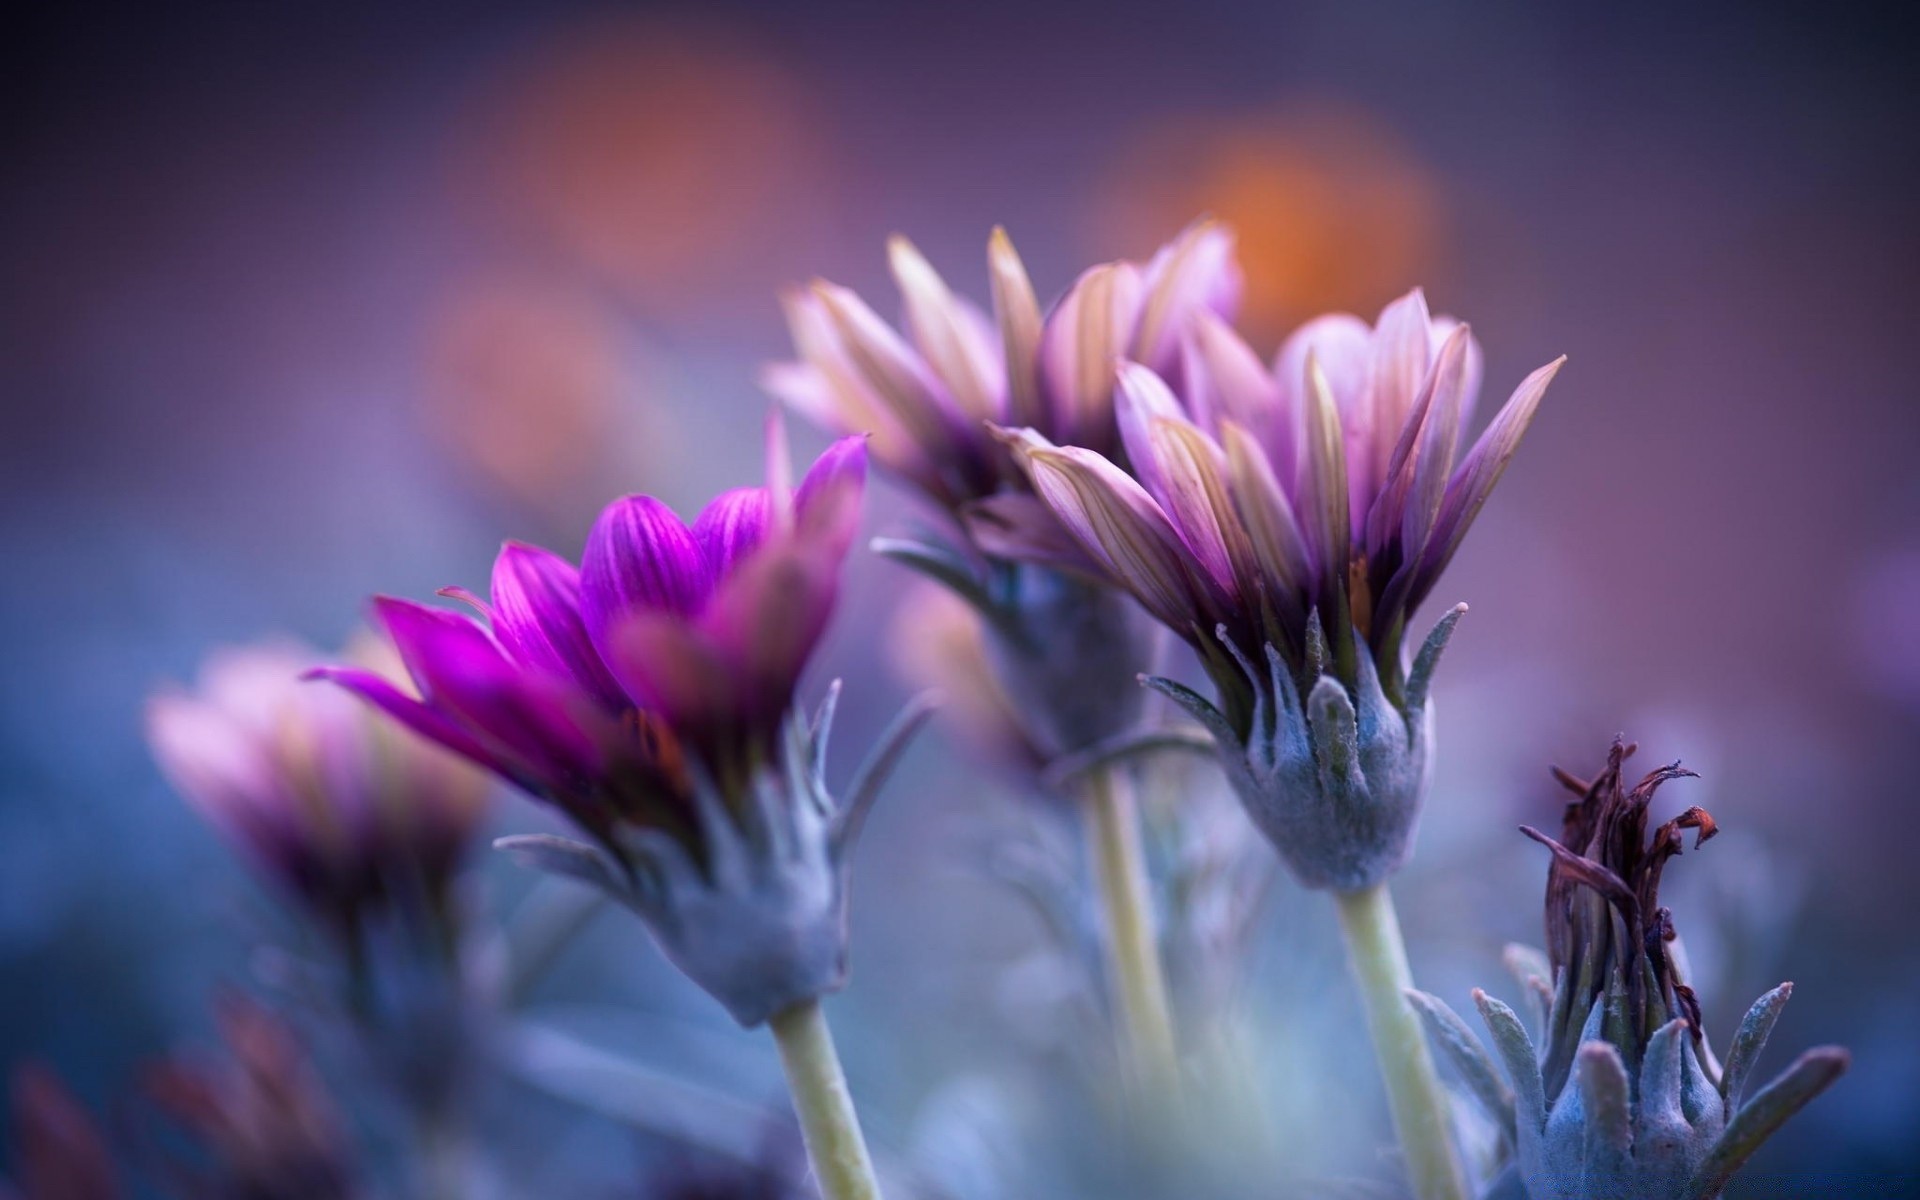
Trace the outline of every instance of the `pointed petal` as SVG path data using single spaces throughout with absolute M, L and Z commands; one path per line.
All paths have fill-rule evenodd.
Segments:
M 838 439 L 820 455 L 795 491 L 795 522 L 798 535 L 829 548 L 835 564 L 845 555 L 862 520 L 861 507 L 865 489 L 867 462 L 866 439 L 857 436 Z
M 1423 559 L 1420 576 L 1414 583 L 1405 608 L 1414 609 L 1449 563 L 1518 448 L 1552 379 L 1566 360 L 1564 356 L 1528 375 L 1462 462 L 1449 485 Z
M 1240 579 L 1250 590 L 1254 577 L 1251 549 L 1232 506 L 1225 482 L 1224 454 L 1210 439 L 1186 420 L 1176 400 L 1158 376 L 1140 364 L 1122 363 L 1119 372 L 1118 420 L 1136 473 L 1174 523 L 1185 544 L 1224 592 L 1236 589 L 1236 564 Z
M 487 634 L 465 617 L 394 598 L 377 597 L 375 610 L 416 682 L 425 703 L 465 729 L 475 742 L 494 749 L 492 757 L 525 766 L 542 780 L 567 780 L 599 770 L 610 737 L 598 708 L 570 677 L 525 671 L 514 665 Z
M 813 287 L 846 358 L 883 405 L 925 444 L 939 446 L 959 433 L 963 438 L 978 421 L 961 408 L 921 358 L 851 290 L 820 282 Z
M 496 638 L 518 663 L 577 681 L 583 689 L 617 704 L 623 696 L 591 643 L 580 611 L 581 595 L 579 572 L 571 563 L 547 550 L 522 543 L 504 543 L 494 565 L 491 584 L 493 627 Z
M 1163 374 L 1175 369 L 1181 341 L 1196 313 L 1208 309 L 1227 317 L 1236 306 L 1241 286 L 1240 271 L 1234 260 L 1234 240 L 1230 231 L 1215 221 L 1199 220 L 1158 251 L 1143 273 L 1143 301 L 1127 352 L 1128 356 Z
M 1186 341 L 1187 350 L 1184 389 L 1195 419 L 1203 428 L 1217 431 L 1228 421 L 1237 422 L 1261 442 L 1281 478 L 1291 481 L 1296 472 L 1299 441 L 1298 411 L 1282 407 L 1280 386 L 1261 361 L 1233 329 L 1210 311 L 1203 310 L 1194 317 Z
M 1385 307 L 1376 323 L 1372 340 L 1372 375 L 1370 387 L 1373 427 L 1392 438 L 1406 423 L 1429 372 L 1433 351 L 1430 314 L 1422 291 L 1417 288 Z
M 581 567 L 582 613 L 587 629 L 604 658 L 609 648 L 605 640 L 610 628 L 630 614 L 649 610 L 681 615 L 695 614 L 706 604 L 712 585 L 705 552 L 678 515 L 663 502 L 648 496 L 628 496 L 607 507 L 590 532 Z
M 1014 425 L 1039 425 L 1047 423 L 1037 365 L 1043 323 L 1034 290 L 1024 266 L 1004 228 L 996 227 L 989 240 L 988 263 L 992 286 L 993 306 L 1002 342 L 1007 384 L 1007 410 L 1004 420 Z
M 700 512 L 691 531 L 704 552 L 711 574 L 716 580 L 724 578 L 737 562 L 753 552 L 765 540 L 772 521 L 772 507 L 769 489 L 762 487 L 741 487 L 721 493 Z
M 889 263 L 904 300 L 907 326 L 921 355 L 945 384 L 959 410 L 978 420 L 1002 420 L 1005 382 L 998 344 L 986 337 L 985 320 L 951 292 L 946 283 L 907 238 L 896 235 L 888 241 Z
M 1163 510 L 1137 482 L 1099 455 L 1076 447 L 1028 451 L 1025 462 L 1037 493 L 1088 552 L 1105 565 L 1114 579 L 1133 593 L 1152 614 L 1179 632 L 1196 624 L 1196 611 L 1211 625 L 1211 611 L 1195 596 L 1195 576 L 1188 566 L 1188 551 Z
M 1229 479 L 1237 509 L 1247 533 L 1257 562 L 1265 578 L 1268 597 L 1280 606 L 1282 617 L 1303 617 L 1299 598 L 1314 573 L 1314 563 L 1299 524 L 1265 452 L 1245 429 L 1233 421 L 1222 426 Z
M 1322 607 L 1338 607 L 1337 617 L 1343 617 L 1345 577 L 1351 554 L 1347 466 L 1339 413 L 1327 379 L 1311 355 L 1309 359 L 1305 430 L 1306 446 L 1300 513 L 1320 569 L 1319 590 Z M 1336 596 L 1340 598 L 1339 606 L 1331 603 Z
M 481 742 L 445 714 L 423 703 L 375 672 L 354 668 L 321 667 L 309 672 L 309 678 L 339 685 L 369 701 L 410 730 L 510 780 L 518 782 L 525 777 L 524 768 L 515 766 Z
M 1350 444 L 1371 444 L 1373 422 L 1367 400 L 1372 331 L 1365 321 L 1349 314 L 1331 314 L 1308 322 L 1286 340 L 1276 356 L 1275 377 L 1288 429 L 1302 448 L 1305 436 L 1304 423 L 1313 384 L 1307 370 L 1310 357 L 1324 374 Z M 1275 457 L 1275 466 L 1291 493 L 1305 468 L 1303 448 L 1285 457 Z M 1367 462 L 1350 463 L 1349 475 L 1358 477 L 1357 491 L 1369 494 L 1377 485 L 1380 473 Z M 1276 445 L 1268 448 L 1275 455 L 1287 448 Z
M 1040 345 L 1040 373 L 1053 412 L 1049 432 L 1058 441 L 1102 447 L 1112 416 L 1116 361 L 1124 354 L 1140 308 L 1142 283 L 1137 269 L 1123 262 L 1093 267 L 1078 279 L 1045 320 Z

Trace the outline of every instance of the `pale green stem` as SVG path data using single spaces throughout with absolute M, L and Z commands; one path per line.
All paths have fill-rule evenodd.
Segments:
M 1340 918 L 1367 1013 L 1368 1024 L 1413 1191 L 1420 1200 L 1465 1200 L 1467 1192 L 1453 1142 L 1448 1098 L 1439 1079 L 1420 1020 L 1403 995 L 1413 984 L 1396 913 L 1386 883 L 1363 891 L 1336 894 Z
M 834 1044 L 818 999 L 803 1002 L 774 1015 L 770 1021 L 814 1173 L 824 1200 L 879 1200 L 881 1193 Z
M 1166 987 L 1160 961 L 1153 903 L 1142 843 L 1136 802 L 1123 765 L 1116 763 L 1095 768 L 1087 774 L 1081 804 L 1105 925 L 1108 970 L 1131 1063 L 1151 1089 L 1178 1089 L 1177 1048 Z

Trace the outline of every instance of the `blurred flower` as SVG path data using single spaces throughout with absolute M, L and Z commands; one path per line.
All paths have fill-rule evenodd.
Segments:
M 1399 136 L 1369 113 L 1339 107 L 1317 106 L 1274 114 L 1166 117 L 1128 140 L 1124 153 L 1097 190 L 1092 222 L 1109 245 L 1144 245 L 1169 223 L 1196 212 L 1210 213 L 1234 229 L 1247 282 L 1237 319 L 1242 329 L 1270 337 L 1318 313 L 1371 307 L 1412 279 L 1427 276 L 1442 237 L 1440 184 Z
M 840 985 L 845 971 L 843 868 L 871 792 L 862 785 L 837 813 L 820 777 L 828 711 L 811 730 L 794 713 L 796 683 L 834 608 L 840 567 L 859 521 L 865 471 L 863 440 L 846 438 L 826 450 L 796 490 L 787 486 L 784 441 L 775 436 L 767 486 L 724 492 L 689 525 L 654 497 L 630 496 L 608 506 L 590 533 L 581 568 L 540 548 L 509 542 L 494 565 L 491 603 L 449 588 L 481 612 L 491 629 L 459 614 L 383 596 L 375 604 L 421 694 L 418 699 L 376 672 L 341 667 L 322 672 L 409 725 L 555 805 L 593 837 L 593 847 L 551 837 L 509 838 L 509 849 L 547 869 L 587 880 L 637 908 L 672 959 L 746 1025 Z
M 1132 679 L 1151 664 L 1154 642 L 1130 604 L 1091 578 L 1098 570 L 1034 496 L 990 425 L 1016 422 L 1062 440 L 1120 453 L 1113 417 L 1112 360 L 1126 354 L 1178 375 L 1182 335 L 1200 312 L 1230 312 L 1240 285 L 1229 233 L 1204 221 L 1189 228 L 1144 264 L 1109 262 L 1084 273 L 1044 318 L 1024 266 L 1004 231 L 995 230 L 988 247 L 994 317 L 956 296 L 907 239 L 893 238 L 888 254 L 905 303 L 905 339 L 852 292 L 822 281 L 787 297 L 786 306 L 799 361 L 770 367 L 763 378 L 769 391 L 824 427 L 871 432 L 876 458 L 960 524 L 963 546 L 889 539 L 875 547 L 940 581 L 979 609 L 992 632 L 985 649 L 996 680 L 1023 724 L 1018 736 L 1047 759 L 1088 748 L 1134 727 L 1145 701 Z
M 1199 222 L 1145 263 L 1113 262 L 1090 268 L 1043 318 L 1026 270 L 1005 231 L 995 230 L 987 251 L 993 298 L 993 318 L 953 292 L 909 240 L 896 236 L 889 244 L 889 260 L 905 303 L 907 338 L 902 338 L 852 291 L 820 280 L 784 299 L 799 362 L 772 365 L 762 378 L 769 391 L 825 428 L 870 434 L 876 459 L 956 516 L 1004 491 L 1025 492 L 1025 482 L 988 429 L 989 423 L 1027 425 L 1056 440 L 1116 452 L 1111 362 L 1124 355 L 1170 373 L 1179 368 L 1180 339 L 1193 315 L 1204 308 L 1230 314 L 1240 283 L 1227 230 Z
M 352 943 L 381 917 L 399 911 L 438 927 L 449 944 L 454 939 L 451 885 L 486 811 L 488 787 L 484 776 L 441 748 L 374 718 L 334 690 L 314 687 L 300 678 L 320 657 L 294 644 L 268 644 L 219 650 L 204 663 L 196 690 L 163 689 L 149 700 L 146 732 L 154 754 L 175 787 L 202 815 L 323 928 Z M 393 648 L 368 635 L 348 647 L 351 658 L 371 664 L 393 661 Z
M 1529 375 L 1456 469 L 1455 456 L 1479 387 L 1480 353 L 1464 325 L 1431 317 L 1417 290 L 1385 309 L 1376 328 L 1344 314 L 1317 319 L 1288 339 L 1271 374 L 1225 324 L 1202 313 L 1185 341 L 1183 400 L 1147 366 L 1124 362 L 1119 369 L 1118 425 L 1133 475 L 1092 449 L 1058 446 L 1032 429 L 1006 433 L 1041 498 L 1109 577 L 1197 650 L 1218 692 L 1219 708 L 1176 684 L 1155 682 L 1212 730 L 1249 812 L 1307 886 L 1354 892 L 1380 882 L 1404 861 L 1428 779 L 1429 679 L 1459 610 L 1442 620 L 1408 672 L 1404 642 L 1407 622 L 1444 570 L 1516 449 L 1559 362 Z
M 1547 957 L 1540 963 L 1524 952 L 1510 955 L 1545 1028 L 1539 1052 L 1512 1010 L 1478 990 L 1474 994 L 1509 1080 L 1501 1083 L 1486 1052 L 1461 1019 L 1435 997 L 1412 994 L 1440 1048 L 1451 1057 L 1516 1151 L 1515 1172 L 1531 1200 L 1711 1200 L 1768 1136 L 1846 1070 L 1849 1055 L 1837 1046 L 1813 1049 L 1751 1098 L 1745 1094 L 1753 1068 L 1792 989 L 1787 983 L 1762 997 L 1746 1015 L 1723 1068 L 1707 1044 L 1699 1003 L 1678 970 L 1672 914 L 1658 902 L 1664 863 L 1682 852 L 1682 830 L 1696 830 L 1696 848 L 1717 831 L 1712 817 L 1695 806 L 1647 834 L 1650 803 L 1663 782 L 1692 774 L 1675 764 L 1651 772 L 1627 791 L 1620 770 L 1635 747 L 1616 740 L 1605 769 L 1591 784 L 1557 772 L 1576 799 L 1567 806 L 1560 839 L 1523 829 L 1553 853 L 1546 892 Z
M 12 1184 L 0 1177 L 0 1198 L 7 1200 L 113 1200 L 122 1194 L 106 1143 L 92 1117 L 54 1073 L 31 1063 L 15 1069 L 12 1079 L 10 1143 L 15 1174 Z
M 172 1193 L 197 1200 L 344 1200 L 360 1194 L 356 1164 L 340 1117 L 292 1028 L 245 996 L 229 994 L 218 1004 L 216 1016 L 224 1053 L 220 1056 L 177 1055 L 149 1067 L 142 1084 L 145 1097 L 174 1132 L 171 1137 L 157 1131 L 150 1146 Z

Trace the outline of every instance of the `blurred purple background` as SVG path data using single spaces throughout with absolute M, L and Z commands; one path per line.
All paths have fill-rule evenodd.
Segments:
M 1005 223 L 1046 296 L 1095 258 L 1143 254 L 1203 210 L 1235 225 L 1252 285 L 1243 325 L 1258 348 L 1316 310 L 1377 307 L 1417 282 L 1438 309 L 1470 319 L 1488 352 L 1487 410 L 1533 365 L 1571 356 L 1527 445 L 1437 599 L 1473 604 L 1440 686 L 1442 754 L 1419 863 L 1403 883 L 1417 972 L 1451 1000 L 1499 978 L 1499 944 L 1537 935 L 1541 855 L 1511 829 L 1554 819 L 1546 763 L 1592 771 L 1616 730 L 1706 776 L 1671 800 L 1708 806 L 1732 835 L 1674 869 L 1675 916 L 1703 959 L 1750 937 L 1707 1009 L 1721 1038 L 1751 996 L 1785 976 L 1800 984 L 1771 1061 L 1817 1041 L 1852 1045 L 1855 1071 L 1766 1151 L 1745 1187 L 1898 1185 L 1920 1173 L 1920 938 L 1913 758 L 1920 736 L 1920 413 L 1908 366 L 1920 264 L 1920 75 L 1901 31 L 1866 14 L 1707 6 L 1127 3 L 1068 12 L 1035 5 L 245 6 L 49 10 L 7 40 L 4 182 L 0 182 L 0 630 L 0 1065 L 48 1058 L 94 1100 L 113 1094 L 131 1063 L 204 1023 L 209 986 L 242 970 L 234 911 L 256 903 L 241 870 L 160 782 L 139 739 L 141 698 L 219 644 L 283 630 L 337 644 L 370 594 L 479 583 L 502 536 L 576 549 L 593 511 L 617 492 L 654 491 L 685 507 L 758 472 L 759 365 L 787 353 L 777 290 L 820 273 L 890 303 L 882 239 L 907 232 L 959 289 L 983 296 L 986 231 Z M 949 744 L 920 751 L 876 818 L 855 903 L 855 984 L 836 1005 L 850 1067 L 883 1141 L 982 1047 L 1006 1047 L 978 998 L 1024 918 L 954 863 L 979 787 Z M 870 739 L 905 691 L 874 634 L 903 576 L 865 560 L 821 670 L 849 677 L 848 747 Z M 576 998 L 633 997 L 735 1038 L 629 929 L 601 929 L 557 989 Z M 1282 894 L 1274 927 L 1324 924 L 1320 898 Z M 909 502 L 880 493 L 869 524 L 899 529 Z

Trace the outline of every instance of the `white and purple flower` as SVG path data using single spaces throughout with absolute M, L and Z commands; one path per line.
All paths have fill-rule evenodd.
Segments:
M 1479 386 L 1480 352 L 1464 324 L 1430 317 L 1418 291 L 1387 307 L 1375 327 L 1349 315 L 1320 318 L 1289 338 L 1270 371 L 1223 322 L 1201 313 L 1184 341 L 1179 391 L 1141 362 L 1119 362 L 1117 416 L 1127 465 L 1087 447 L 1059 445 L 1032 428 L 1004 432 L 1040 498 L 1105 574 L 1198 651 L 1218 691 L 1218 708 L 1169 682 L 1155 681 L 1214 729 L 1248 809 L 1306 884 L 1345 891 L 1375 884 L 1404 860 L 1427 775 L 1426 695 L 1430 674 L 1455 618 L 1445 617 L 1412 665 L 1404 651 L 1407 622 L 1438 580 L 1519 444 L 1559 363 L 1530 374 L 1471 450 L 1458 454 Z M 1033 558 L 1053 553 L 1035 543 Z

